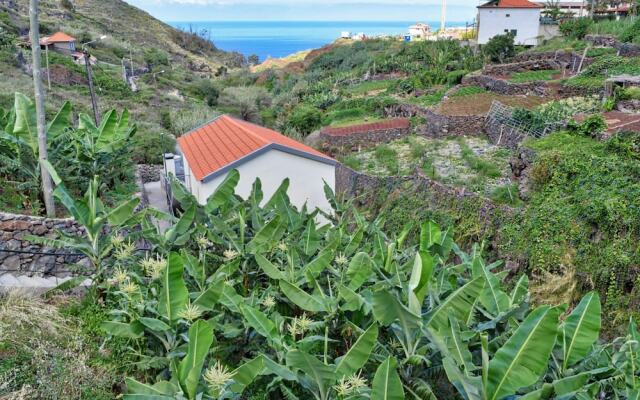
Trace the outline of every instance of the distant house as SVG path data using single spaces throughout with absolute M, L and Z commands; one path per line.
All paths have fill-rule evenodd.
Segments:
M 567 1 L 559 1 L 555 2 L 541 1 L 536 1 L 535 3 L 545 8 L 541 13 L 546 14 L 556 6 L 564 18 L 571 17 L 576 18 L 585 17 L 589 15 L 589 6 L 587 0 L 569 0 Z
M 177 145 L 180 154 L 175 156 L 165 156 L 165 172 L 173 174 L 183 181 L 188 190 L 204 205 L 231 170 L 236 169 L 240 172 L 240 180 L 235 193 L 246 199 L 250 194 L 255 178 L 260 178 L 266 202 L 287 177 L 290 181 L 288 195 L 295 206 L 302 207 L 305 203 L 310 210 L 317 208 L 324 210 L 331 210 L 324 193 L 324 181 L 335 190 L 335 169 L 336 161 L 323 153 L 272 130 L 224 115 L 206 124 L 195 129 L 178 138 Z
M 57 32 L 50 36 L 46 36 L 40 39 L 40 46 L 49 48 L 49 49 L 69 54 L 74 53 L 76 49 L 76 39 L 73 37 L 63 32 Z
M 429 25 L 422 23 L 418 23 L 414 25 L 411 25 L 409 28 L 408 35 L 412 38 L 426 38 L 430 33 L 430 29 Z
M 516 44 L 523 45 L 537 45 L 540 34 L 540 23 L 542 6 L 527 0 L 492 0 L 478 7 L 478 44 L 485 44 L 492 38 L 497 35 L 508 33 L 514 35 Z

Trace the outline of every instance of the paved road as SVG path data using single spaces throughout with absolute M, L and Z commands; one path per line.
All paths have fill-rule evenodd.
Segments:
M 160 181 L 144 183 L 144 188 L 149 202 L 149 206 L 169 214 L 170 212 L 167 202 L 166 195 Z M 156 226 L 157 224 L 162 232 L 166 231 L 171 225 L 168 221 L 160 220 L 161 221 L 155 220 Z

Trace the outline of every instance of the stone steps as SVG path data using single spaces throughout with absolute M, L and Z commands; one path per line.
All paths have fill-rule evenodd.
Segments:
M 0 277 L 0 292 L 5 292 L 14 290 L 18 290 L 34 294 L 41 294 L 73 278 L 71 277 L 60 278 L 56 277 L 42 277 L 21 275 L 17 276 L 10 274 L 5 274 Z M 87 279 L 81 283 L 80 287 L 89 287 L 92 283 L 91 279 Z

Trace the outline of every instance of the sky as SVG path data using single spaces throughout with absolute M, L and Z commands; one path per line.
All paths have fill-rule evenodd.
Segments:
M 347 21 L 436 21 L 440 19 L 441 0 L 276 0 L 125 0 L 130 4 L 145 10 L 155 17 L 165 21 L 205 21 L 230 20 L 247 21 L 251 20 L 268 21 L 304 20 Z M 480 4 L 480 0 L 447 0 L 447 19 L 453 22 L 472 21 L 476 14 L 476 6 Z

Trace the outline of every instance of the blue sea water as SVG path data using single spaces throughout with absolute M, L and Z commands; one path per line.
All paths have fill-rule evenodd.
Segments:
M 343 31 L 348 31 L 352 33 L 363 33 L 368 36 L 387 35 L 404 35 L 415 21 L 356 21 L 352 22 L 338 21 L 207 21 L 191 22 L 169 21 L 170 25 L 178 28 L 199 30 L 206 29 L 215 45 L 222 50 L 239 52 L 246 56 L 257 54 L 262 62 L 269 56 L 279 58 L 304 50 L 319 48 L 338 39 Z M 464 26 L 465 22 L 450 22 L 446 26 Z M 433 29 L 437 29 L 440 23 L 432 22 L 427 22 Z

